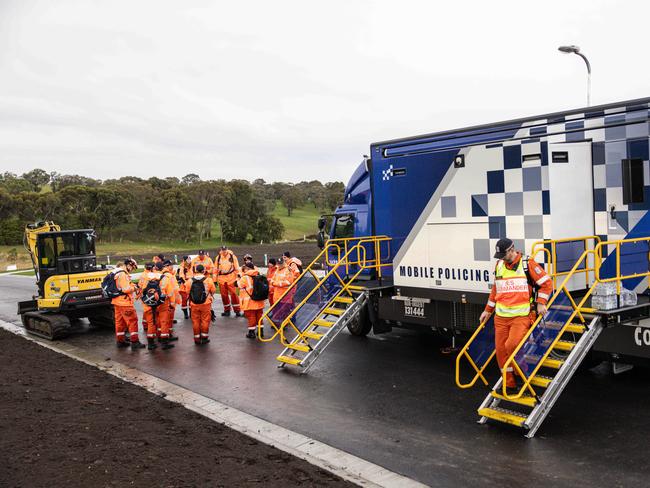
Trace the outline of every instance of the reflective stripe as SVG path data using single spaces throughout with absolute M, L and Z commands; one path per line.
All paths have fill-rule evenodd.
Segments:
M 550 279 L 549 275 L 544 275 L 546 276 L 543 276 L 539 279 L 536 282 L 536 284 L 540 285 L 544 283 Z
M 252 327 L 248 327 L 248 330 L 251 331 L 251 330 L 253 331 L 257 328 L 254 326 Z
M 169 336 L 169 334 L 161 334 L 161 337 L 164 338 L 168 338 Z
M 513 368 L 511 367 L 507 367 L 509 368 L 505 368 L 505 372 L 513 372 Z
M 204 337 L 208 337 L 208 333 L 201 333 L 200 336 Z
M 199 338 L 200 336 L 200 334 L 196 334 L 195 333 L 194 338 Z
M 538 294 L 538 297 L 544 299 L 548 299 L 550 295 L 540 292 Z
M 495 307 L 496 303 L 492 301 L 488 301 L 487 304 L 487 306 L 491 307 Z
M 125 332 L 119 332 L 118 331 L 117 336 L 121 336 L 125 335 Z

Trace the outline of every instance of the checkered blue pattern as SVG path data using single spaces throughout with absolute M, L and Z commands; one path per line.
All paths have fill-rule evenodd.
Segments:
M 487 218 L 486 235 L 473 239 L 474 257 L 477 261 L 490 261 L 497 240 L 505 235 L 514 240 L 516 248 L 530 252 L 534 243 L 547 237 L 550 221 L 550 193 L 548 171 L 549 160 L 548 143 L 574 142 L 592 140 L 592 154 L 594 193 L 595 231 L 603 240 L 625 238 L 650 209 L 650 124 L 648 120 L 650 113 L 647 105 L 629 108 L 622 115 L 620 108 L 529 122 L 516 133 L 515 140 L 482 146 L 493 151 L 500 151 L 500 162 L 486 171 L 484 177 L 483 191 L 471 193 L 466 204 L 458 199 L 465 198 L 454 189 L 455 195 L 445 193 L 441 199 L 441 218 L 451 218 L 480 217 Z M 637 158 L 643 160 L 645 198 L 642 204 L 623 204 L 622 159 Z

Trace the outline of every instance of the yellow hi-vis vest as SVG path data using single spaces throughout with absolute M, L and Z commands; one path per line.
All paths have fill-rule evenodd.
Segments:
M 529 288 L 528 279 L 523 264 L 525 258 L 522 256 L 515 270 L 508 269 L 503 259 L 498 261 L 495 272 L 496 299 L 495 300 L 496 304 L 495 311 L 496 315 L 503 317 L 516 317 L 529 315 L 531 308 L 532 299 Z

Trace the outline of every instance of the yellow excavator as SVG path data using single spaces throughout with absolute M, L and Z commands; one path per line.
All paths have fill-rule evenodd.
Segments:
M 49 221 L 30 224 L 25 227 L 24 246 L 31 256 L 35 272 L 38 292 L 32 299 L 18 303 L 18 313 L 26 330 L 30 333 L 52 340 L 62 338 L 68 335 L 74 322 L 82 318 L 87 318 L 92 326 L 111 326 L 113 322 L 113 314 L 110 299 L 104 297 L 101 287 L 102 280 L 109 271 L 104 264 L 98 267 L 95 250 L 96 233 L 91 229 L 70 230 L 62 231 L 59 225 Z

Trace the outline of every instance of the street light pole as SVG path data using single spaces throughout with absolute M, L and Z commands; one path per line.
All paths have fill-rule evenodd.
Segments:
M 591 67 L 589 62 L 586 56 L 580 52 L 580 47 L 573 45 L 567 46 L 561 46 L 557 49 L 564 53 L 572 53 L 577 55 L 581 57 L 586 64 L 587 72 L 587 106 L 590 106 L 591 79 Z

